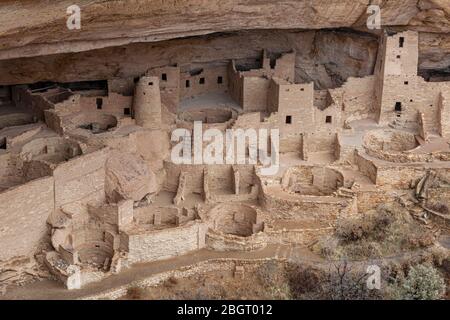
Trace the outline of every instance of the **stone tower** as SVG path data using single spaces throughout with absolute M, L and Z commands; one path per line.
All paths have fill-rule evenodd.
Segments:
M 133 104 L 134 117 L 136 121 L 136 124 L 148 129 L 160 129 L 161 125 L 161 102 L 159 82 L 158 77 L 149 76 L 145 76 L 140 78 L 136 85 Z
M 416 122 L 417 114 L 417 110 L 420 106 L 421 101 L 416 101 L 414 97 L 420 92 L 421 80 L 418 76 L 418 44 L 419 40 L 417 32 L 407 31 L 390 36 L 384 35 L 381 37 L 379 54 L 375 72 L 377 76 L 376 99 L 379 123 L 389 123 L 395 120 L 404 120 L 412 122 Z

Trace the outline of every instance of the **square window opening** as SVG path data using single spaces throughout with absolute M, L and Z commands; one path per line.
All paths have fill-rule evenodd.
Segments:
M 223 77 L 222 76 L 218 76 L 217 81 L 218 84 L 222 84 L 223 82 Z
M 167 81 L 167 74 L 165 73 L 164 72 L 161 76 L 161 78 L 163 81 Z
M 96 101 L 96 105 L 98 110 L 101 110 L 103 105 L 103 99 L 101 98 L 97 98 Z
M 286 121 L 285 119 L 286 124 L 292 124 L 292 116 L 288 115 L 287 117 L 286 115 Z
M 324 122 L 328 123 L 332 123 L 332 116 L 326 116 L 326 121 Z
M 129 108 L 124 108 L 124 115 L 131 115 L 131 109 Z
M 205 78 L 203 77 L 199 79 L 199 83 L 201 84 L 205 84 Z
M 401 112 L 402 110 L 402 103 L 400 102 L 396 102 L 395 107 L 395 111 L 397 112 Z

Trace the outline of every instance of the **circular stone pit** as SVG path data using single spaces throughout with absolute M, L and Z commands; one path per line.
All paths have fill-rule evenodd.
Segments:
M 212 208 L 209 214 L 213 222 L 213 229 L 222 233 L 242 237 L 249 237 L 254 234 L 255 226 L 257 222 L 258 215 L 256 209 L 243 204 L 235 204 L 223 203 Z

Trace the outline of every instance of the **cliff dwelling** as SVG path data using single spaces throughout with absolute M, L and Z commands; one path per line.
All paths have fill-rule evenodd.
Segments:
M 147 265 L 146 277 L 156 277 L 156 270 L 181 274 L 188 268 L 229 268 L 237 278 L 252 273 L 248 264 L 270 259 L 288 261 L 295 251 L 306 260 L 324 240 L 337 235 L 344 220 L 357 221 L 388 206 L 402 209 L 417 227 L 433 230 L 428 247 L 439 247 L 447 256 L 450 221 L 450 8 L 444 4 L 447 19 L 442 24 L 396 23 L 396 10 L 386 8 L 388 24 L 377 30 L 368 30 L 358 17 L 341 18 L 366 9 L 349 9 L 349 0 L 333 4 L 343 10 L 340 20 L 328 26 L 324 15 L 325 0 L 315 9 L 320 18 L 307 20 L 311 9 L 302 1 L 293 1 L 299 22 L 292 25 L 276 11 L 277 20 L 272 20 L 266 2 L 260 4 L 266 25 L 242 16 L 230 19 L 231 29 L 207 19 L 212 31 L 176 22 L 175 11 L 167 6 L 156 19 L 169 19 L 145 25 L 136 19 L 134 36 L 121 39 L 120 26 L 103 38 L 93 38 L 96 22 L 83 24 L 74 37 L 63 22 L 47 42 L 41 44 L 36 34 L 26 36 L 15 33 L 11 18 L 0 30 L 0 215 L 0 287 L 6 300 L 17 297 L 36 298 L 26 287 L 46 280 L 58 288 L 43 295 L 102 298 L 117 290 L 110 279 L 125 279 L 139 265 Z M 0 4 L 0 17 L 14 11 L 11 4 Z M 82 8 L 92 17 L 91 6 L 87 3 Z M 243 133 L 241 144 L 231 134 Z M 58 39 L 67 39 L 66 45 L 58 45 Z M 157 30 L 159 24 L 166 25 L 167 29 Z M 125 33 L 131 30 L 125 19 Z M 206 163 L 208 152 L 214 160 Z M 121 290 L 130 284 L 123 280 Z

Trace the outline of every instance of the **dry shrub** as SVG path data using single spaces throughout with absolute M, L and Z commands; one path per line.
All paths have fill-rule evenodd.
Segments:
M 378 290 L 369 290 L 366 283 L 367 275 L 364 268 L 358 267 L 354 264 L 350 265 L 347 261 L 342 260 L 331 263 L 328 269 L 298 264 L 290 264 L 287 268 L 289 277 L 288 278 L 292 298 L 306 300 L 312 299 L 341 300 L 351 300 L 382 299 L 382 292 Z
M 284 265 L 274 260 L 269 260 L 258 267 L 256 271 L 257 278 L 258 278 L 268 294 L 271 299 L 289 299 L 291 295 L 290 289 L 287 280 L 287 275 L 285 270 Z
M 445 264 L 450 262 L 450 252 L 448 249 L 441 246 L 436 246 L 432 248 L 431 252 L 433 260 L 432 263 L 437 266 L 441 266 Z
M 352 242 L 372 238 L 375 240 L 380 240 L 387 232 L 389 227 L 396 221 L 397 217 L 389 211 L 381 210 L 383 211 L 367 214 L 360 218 L 353 218 L 341 221 L 338 225 L 336 232 L 337 236 L 344 242 Z
M 383 295 L 381 290 L 369 290 L 366 282 L 368 275 L 365 270 L 366 269 L 359 266 L 349 264 L 345 259 L 340 261 L 337 261 L 331 264 L 326 280 L 322 284 L 321 290 L 323 299 L 336 300 L 375 300 L 382 299 Z
M 265 262 L 258 267 L 256 271 L 256 275 L 263 285 L 269 287 L 277 285 L 285 280 L 285 272 L 283 266 L 278 262 L 274 260 L 270 260 Z
M 324 271 L 310 266 L 305 266 L 297 264 L 289 264 L 287 267 L 287 276 L 290 290 L 292 298 L 297 299 L 318 299 L 322 298 L 323 294 L 320 284 L 324 282 L 326 278 L 326 275 Z
M 402 252 L 430 246 L 434 244 L 435 240 L 434 235 L 426 228 L 414 220 L 406 209 L 396 204 L 381 205 L 377 210 L 370 211 L 362 216 L 343 219 L 339 222 L 333 237 L 319 241 L 314 249 L 323 255 L 335 259 L 343 258 L 344 257 L 354 259 L 377 258 Z
M 145 293 L 143 288 L 137 287 L 131 287 L 127 289 L 127 293 L 126 298 L 132 300 L 139 300 L 143 299 L 144 293 Z
M 166 280 L 165 280 L 163 285 L 166 287 L 173 287 L 177 285 L 178 283 L 178 279 L 173 276 L 170 277 Z
M 364 239 L 357 242 L 351 243 L 346 244 L 344 252 L 343 251 L 342 256 L 361 258 L 370 257 L 379 257 L 383 255 L 383 251 L 380 244 L 374 241 L 369 241 Z
M 437 212 L 441 213 L 445 215 L 449 215 L 450 214 L 450 210 L 447 204 L 439 202 L 434 203 L 428 204 L 429 209 L 430 209 Z

